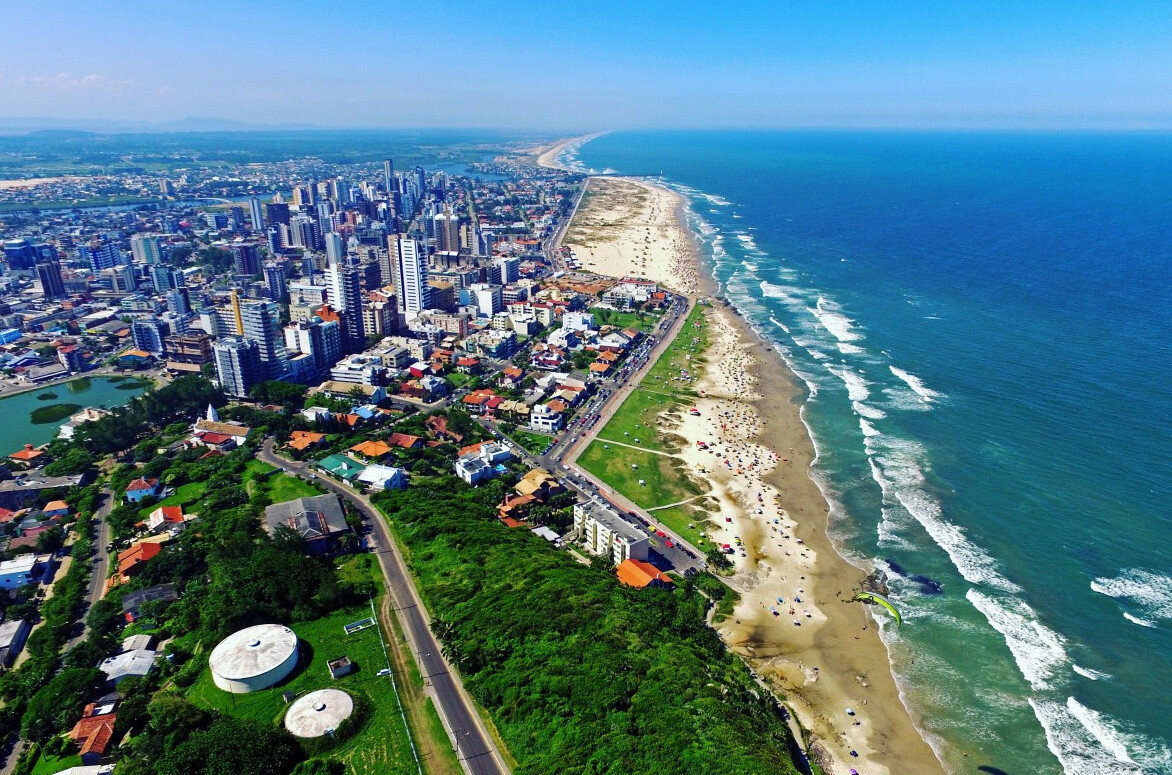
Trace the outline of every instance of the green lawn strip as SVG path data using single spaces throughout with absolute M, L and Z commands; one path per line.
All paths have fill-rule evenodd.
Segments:
M 684 395 L 695 395 L 690 381 L 680 380 L 682 370 L 687 370 L 694 377 L 704 362 L 703 353 L 708 343 L 708 323 L 704 313 L 705 307 L 697 305 L 688 316 L 676 338 L 671 342 L 648 372 L 639 386 L 645 388 Z
M 174 494 L 152 505 L 140 510 L 140 514 L 144 519 L 152 512 L 162 506 L 183 506 L 186 513 L 191 511 L 190 507 L 202 498 L 206 489 L 206 482 L 190 482 L 177 488 Z
M 668 411 L 685 411 L 690 405 L 685 398 L 637 389 L 628 396 L 620 407 L 599 432 L 598 437 L 666 452 L 675 452 L 680 447 L 658 430 L 662 423 L 662 414 Z
M 577 460 L 577 464 L 591 473 L 641 507 L 646 508 L 661 506 L 684 500 L 703 493 L 699 486 L 686 475 L 679 460 L 668 456 L 626 448 L 594 440 Z
M 438 746 L 443 761 L 434 763 L 428 762 L 425 766 L 426 770 L 438 772 L 460 772 L 462 768 L 454 748 L 448 742 L 448 736 L 431 697 L 424 697 L 424 712 L 428 729 L 427 731 L 435 741 L 444 743 Z
M 538 455 L 542 454 L 552 441 L 552 437 L 517 429 L 508 434 L 509 438 L 531 454 Z
M 634 328 L 641 331 L 652 331 L 659 322 L 661 315 L 652 313 L 643 313 L 641 320 L 639 313 L 613 310 L 606 308 L 593 308 L 589 311 L 595 316 L 595 324 L 600 326 L 607 325 L 622 329 L 629 328 Z
M 377 628 L 368 628 L 346 636 L 343 625 L 370 617 L 370 607 L 360 605 L 340 610 L 317 620 L 295 623 L 291 626 L 298 636 L 303 660 L 290 678 L 273 687 L 249 694 L 229 694 L 215 686 L 208 669 L 187 692 L 188 699 L 197 705 L 266 724 L 279 725 L 287 707 L 281 694 L 291 690 L 298 695 L 321 688 L 338 688 L 367 700 L 369 718 L 355 736 L 327 753 L 325 757 L 344 761 L 352 775 L 378 775 L 382 773 L 415 773 L 416 769 L 390 679 L 376 675 L 385 665 Z M 345 655 L 357 665 L 356 673 L 331 681 L 326 664 L 327 660 Z M 364 573 L 374 576 L 370 568 L 346 568 L 344 563 L 343 574 Z M 346 562 L 361 561 L 369 556 L 359 555 Z
M 648 516 L 653 523 L 661 523 L 693 545 L 703 551 L 709 546 L 702 535 L 701 528 L 706 515 L 701 506 L 693 507 L 691 503 L 648 512 Z M 703 503 L 702 498 L 695 503 Z M 690 524 L 696 526 L 690 528 Z
M 269 481 L 269 495 L 273 503 L 281 503 L 301 497 L 311 497 L 322 494 L 322 489 L 311 483 L 290 475 L 282 473 L 272 476 Z
M 82 758 L 78 755 L 71 755 L 58 757 L 42 754 L 33 768 L 30 775 L 51 775 L 73 767 L 78 767 L 82 765 Z

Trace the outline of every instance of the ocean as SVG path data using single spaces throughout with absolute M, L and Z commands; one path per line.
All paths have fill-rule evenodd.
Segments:
M 1130 134 L 782 132 L 618 132 L 595 138 L 563 158 L 582 169 L 654 177 L 689 198 L 689 218 L 721 290 L 807 385 L 802 411 L 819 453 L 813 472 L 832 504 L 832 532 L 843 552 L 861 565 L 883 569 L 905 623 L 882 627 L 894 671 L 916 723 L 953 772 L 1172 775 L 1172 402 L 1172 134 Z

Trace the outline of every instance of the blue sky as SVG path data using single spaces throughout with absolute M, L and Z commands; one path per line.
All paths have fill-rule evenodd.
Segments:
M 1 0 L 0 115 L 162 121 L 202 115 L 252 122 L 391 127 L 448 126 L 586 130 L 637 127 L 766 127 L 825 126 L 1027 128 L 1172 128 L 1172 3 L 1166 2 L 833 2 L 706 2 L 651 0 L 620 2 L 436 2 L 385 0 L 266 1 Z

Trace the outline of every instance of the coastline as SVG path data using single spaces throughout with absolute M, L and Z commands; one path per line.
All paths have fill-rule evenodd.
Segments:
M 828 534 L 829 503 L 809 471 L 817 452 L 801 414 L 799 381 L 774 351 L 719 294 L 686 220 L 688 201 L 675 191 L 640 179 L 590 178 L 596 199 L 590 205 L 615 217 L 597 219 L 592 228 L 614 230 L 603 247 L 574 245 L 571 225 L 565 241 L 582 259 L 583 269 L 611 276 L 638 273 L 692 298 L 713 300 L 707 308 L 712 336 L 703 373 L 693 386 L 703 394 L 695 403 L 700 415 L 664 416 L 662 430 L 683 441 L 679 454 L 690 476 L 709 488 L 708 501 L 715 504 L 707 535 L 718 543 L 744 542 L 745 557 L 735 556 L 735 572 L 725 580 L 742 596 L 732 616 L 715 626 L 724 641 L 747 660 L 784 700 L 807 732 L 809 751 L 827 773 L 944 773 L 943 766 L 916 726 L 902 699 L 875 621 L 862 604 L 850 601 L 866 574 L 837 553 Z M 630 183 L 649 193 L 637 206 L 617 204 L 606 207 L 598 200 Z M 590 138 L 571 138 L 540 153 L 539 162 L 560 166 L 558 155 Z M 716 457 L 698 447 L 700 440 L 721 451 Z

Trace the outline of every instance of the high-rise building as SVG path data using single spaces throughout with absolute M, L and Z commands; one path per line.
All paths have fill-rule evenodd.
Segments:
M 36 269 L 45 300 L 51 300 L 61 298 L 67 295 L 62 275 L 59 261 L 51 258 L 42 258 L 37 260 Z
M 351 351 L 358 351 L 364 348 L 366 335 L 362 311 L 362 299 L 361 276 L 357 268 L 338 263 L 331 263 L 325 273 L 329 304 L 341 314 L 345 327 L 344 335 L 346 348 Z
M 458 251 L 460 246 L 459 231 L 459 219 L 450 209 L 446 208 L 433 218 L 433 225 L 438 251 Z
M 176 317 L 183 317 L 189 315 L 191 312 L 190 300 L 186 289 L 177 287 L 168 292 L 166 296 L 168 313 L 169 312 Z
M 243 337 L 256 342 L 262 367 L 262 372 L 265 379 L 281 379 L 288 371 L 288 356 L 281 331 L 280 312 L 277 304 L 271 301 L 255 301 L 241 302 L 234 300 L 238 307 Z
M 261 259 L 258 245 L 237 240 L 231 246 L 235 267 L 235 274 L 253 276 L 261 274 Z
M 335 232 L 331 232 L 325 235 L 325 245 L 328 264 L 341 264 L 345 262 L 346 254 L 345 243 L 341 235 Z
M 265 204 L 265 212 L 267 220 L 270 226 L 278 224 L 283 224 L 288 225 L 290 222 L 290 209 L 288 204 L 283 202 L 271 202 Z
M 251 227 L 252 231 L 257 232 L 261 232 L 264 227 L 261 204 L 259 197 L 254 197 L 249 198 L 249 208 Z
M 213 356 L 217 377 L 222 390 L 228 395 L 243 398 L 264 378 L 258 345 L 255 341 L 239 337 L 228 337 L 216 341 L 213 346 Z
M 161 354 L 164 349 L 164 341 L 171 332 L 167 323 L 154 317 L 135 319 L 131 324 L 131 335 L 136 348 L 155 354 Z
M 135 234 L 130 239 L 132 257 L 135 262 L 151 265 L 160 263 L 161 259 L 160 238 L 156 235 Z
M 507 256 L 496 259 L 494 263 L 498 270 L 501 284 L 508 284 L 516 282 L 519 279 L 520 259 L 516 257 Z
M 170 290 L 179 287 L 181 274 L 173 267 L 165 264 L 154 264 L 149 267 L 149 275 L 156 292 L 161 293 L 165 293 Z
M 266 285 L 266 294 L 273 302 L 281 302 L 288 296 L 287 267 L 284 262 L 266 262 L 264 266 L 264 274 Z
M 392 183 L 394 176 L 393 160 L 389 158 L 384 161 L 384 182 L 385 190 L 390 197 L 394 190 L 392 187 Z
M 105 269 L 126 263 L 124 256 L 112 242 L 99 242 L 78 246 L 79 256 L 90 264 L 92 271 L 96 274 Z
M 399 308 L 409 319 L 413 319 L 420 311 L 428 308 L 427 262 L 419 241 L 397 234 L 394 240 L 398 261 L 396 281 L 396 295 L 399 301 Z
M 286 347 L 289 351 L 311 355 L 314 363 L 314 374 L 321 374 L 333 367 L 342 358 L 342 334 L 337 321 L 323 321 L 317 316 L 308 320 L 292 323 L 284 329 Z

